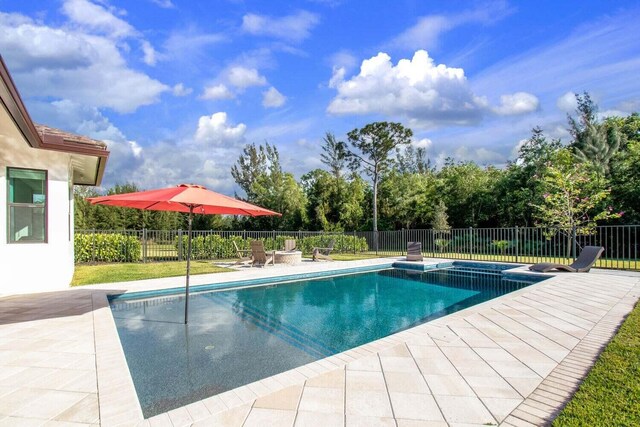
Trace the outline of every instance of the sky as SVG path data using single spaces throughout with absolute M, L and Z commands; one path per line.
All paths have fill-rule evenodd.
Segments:
M 567 114 L 575 110 L 575 93 L 589 92 L 599 106 L 601 115 L 624 116 L 640 109 L 640 3 L 620 1 L 517 1 L 406 0 L 386 1 L 324 0 L 288 1 L 84 0 L 32 1 L 0 0 L 0 51 L 34 121 L 107 142 L 111 154 L 103 182 L 104 188 L 130 181 L 145 189 L 195 182 L 228 195 L 240 191 L 229 172 L 246 144 L 268 142 L 278 148 L 284 169 L 297 177 L 322 165 L 320 158 L 323 136 L 330 131 L 343 141 L 349 131 L 375 121 L 396 121 L 414 130 L 414 146 L 426 148 L 433 165 L 441 165 L 447 157 L 500 166 L 513 159 L 534 126 L 541 126 L 548 136 L 568 141 Z

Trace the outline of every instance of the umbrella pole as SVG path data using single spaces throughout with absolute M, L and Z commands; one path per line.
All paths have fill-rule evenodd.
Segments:
M 188 229 L 188 239 L 187 260 L 186 275 L 185 298 L 185 312 L 184 323 L 187 324 L 188 322 L 188 313 L 189 291 L 190 262 L 192 243 L 192 226 L 193 206 L 189 206 Z

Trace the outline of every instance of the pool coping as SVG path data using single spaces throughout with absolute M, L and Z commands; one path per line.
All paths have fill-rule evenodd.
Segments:
M 105 388 L 106 396 L 100 386 L 100 412 L 103 425 L 124 425 L 135 421 L 145 426 L 158 424 L 179 425 L 178 419 L 197 421 L 198 414 L 205 414 L 204 407 L 211 416 L 252 404 L 258 399 L 296 384 L 303 383 L 308 379 L 338 369 L 344 369 L 348 363 L 388 350 L 412 338 L 421 330 L 428 328 L 431 338 L 435 336 L 443 340 L 454 339 L 446 325 L 450 322 L 470 315 L 496 304 L 500 304 L 506 300 L 512 300 L 535 289 L 546 286 L 568 276 L 564 274 L 547 274 L 548 280 L 533 284 L 505 295 L 408 329 L 331 356 L 257 381 L 146 419 L 142 417 L 140 406 L 112 316 L 109 327 L 102 331 L 100 338 L 112 343 L 115 339 L 119 351 L 111 350 L 108 356 L 97 353 L 97 372 L 99 384 L 106 378 L 119 385 L 116 392 L 111 388 Z M 390 259 L 377 259 L 367 263 L 370 270 L 390 265 Z M 101 307 L 110 311 L 107 303 L 105 308 L 101 306 L 107 301 L 107 292 L 94 294 Z M 505 271 L 521 274 L 530 274 L 523 264 Z M 360 267 L 346 266 L 342 268 L 338 265 L 330 271 L 341 272 L 352 272 Z M 454 261 L 429 259 L 422 264 L 445 263 Z M 493 264 L 495 263 L 477 261 L 478 263 Z M 277 277 L 269 275 L 265 280 Z
M 590 274 L 558 273 L 548 280 L 330 357 L 182 407 L 144 420 L 106 294 L 175 287 L 184 277 L 84 286 L 56 292 L 19 295 L 0 298 L 0 365 L 9 369 L 0 371 L 0 424 L 45 422 L 51 420 L 73 421 L 79 426 L 115 425 L 166 426 L 237 426 L 266 425 L 269 415 L 276 425 L 290 426 L 310 420 L 320 425 L 370 425 L 381 423 L 402 426 L 413 425 L 420 416 L 433 415 L 425 409 L 413 418 L 402 414 L 402 401 L 396 409 L 398 391 L 408 393 L 404 388 L 393 393 L 392 370 L 386 365 L 392 358 L 417 364 L 416 380 L 423 381 L 432 394 L 422 395 L 438 405 L 440 419 L 450 422 L 442 402 L 455 410 L 455 416 L 469 412 L 470 405 L 452 402 L 454 397 L 442 395 L 427 377 L 415 352 L 433 348 L 455 372 L 448 373 L 439 369 L 431 373 L 446 379 L 464 381 L 472 388 L 477 403 L 506 425 L 546 425 L 567 401 L 640 296 L 640 272 L 593 269 Z M 496 402 L 487 402 L 475 388 L 474 377 L 467 378 L 457 360 L 466 353 L 478 354 L 499 382 L 507 380 L 518 393 L 517 406 L 498 416 L 494 412 Z M 299 266 L 273 267 L 191 277 L 192 284 L 222 283 L 242 278 L 275 277 L 283 274 L 389 264 L 402 257 L 331 263 L 305 263 Z M 354 406 L 354 399 L 363 398 L 353 388 L 354 374 L 374 374 L 363 367 L 373 358 L 387 390 L 383 396 L 392 413 L 391 418 L 357 417 L 352 411 L 372 410 L 367 400 Z M 515 383 L 486 357 L 488 342 L 513 356 L 524 368 L 536 370 L 536 383 L 524 388 Z M 322 399 L 329 399 L 332 392 L 342 392 L 342 414 L 330 424 L 323 412 L 309 412 L 308 392 L 321 392 Z M 266 404 L 294 389 L 299 394 L 292 407 L 285 411 Z M 536 355 L 515 350 L 492 329 L 510 336 L 548 363 L 553 357 L 553 363 L 540 367 Z M 337 373 L 342 379 L 341 389 L 319 389 L 327 379 Z M 38 396 L 37 401 L 23 400 L 15 407 L 6 405 L 20 396 Z M 65 374 L 82 374 L 86 381 L 68 383 Z M 87 398 L 80 402 L 55 400 L 54 396 L 70 396 L 74 399 Z M 576 324 L 581 333 L 566 334 L 564 328 Z M 513 273 L 528 274 L 525 266 L 514 266 Z M 426 259 L 429 264 L 454 260 Z M 559 344 L 568 349 L 558 357 Z M 491 393 L 497 390 L 492 384 Z

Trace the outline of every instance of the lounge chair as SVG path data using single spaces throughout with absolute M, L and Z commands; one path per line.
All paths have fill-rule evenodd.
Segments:
M 323 260 L 332 261 L 334 260 L 329 256 L 331 251 L 332 251 L 335 243 L 335 240 L 331 240 L 331 241 L 328 247 L 324 248 L 316 247 L 314 247 L 312 251 L 313 257 L 313 261 Z
M 407 252 L 406 261 L 423 261 L 423 257 L 421 247 L 421 242 L 408 242 L 407 245 Z
M 275 265 L 274 261 L 275 257 L 275 251 L 269 251 L 269 254 L 265 251 L 263 242 L 258 240 L 258 241 L 251 241 L 252 265 L 259 264 L 265 266 L 269 264 Z
M 247 265 L 247 264 L 252 262 L 253 260 L 250 249 L 239 249 L 235 241 L 233 241 L 234 248 L 235 248 L 238 259 L 234 265 L 240 264 Z
M 284 251 L 291 252 L 296 250 L 296 240 L 292 239 L 286 239 L 284 243 Z
M 548 272 L 555 269 L 571 272 L 588 272 L 602 254 L 605 248 L 598 246 L 585 246 L 576 260 L 572 264 L 568 265 L 553 263 L 540 263 L 532 265 L 529 269 L 538 272 Z

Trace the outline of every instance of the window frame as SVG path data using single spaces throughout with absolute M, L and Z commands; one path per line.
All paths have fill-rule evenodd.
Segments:
M 7 244 L 48 244 L 48 208 L 49 202 L 48 179 L 48 170 L 44 169 L 40 169 L 20 167 L 8 167 L 6 169 L 6 218 Z M 10 202 L 10 188 L 11 182 L 10 171 L 12 170 L 21 170 L 39 172 L 44 172 L 44 189 L 45 193 L 44 214 L 44 239 L 40 241 L 27 240 L 21 241 L 13 241 L 11 237 L 11 207 L 26 207 L 33 208 L 42 207 L 42 205 L 31 203 L 14 203 Z

